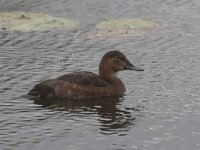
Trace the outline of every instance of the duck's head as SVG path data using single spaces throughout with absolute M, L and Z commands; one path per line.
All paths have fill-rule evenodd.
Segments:
M 131 63 L 130 62 L 124 54 L 119 51 L 115 50 L 116 51 L 111 51 L 107 53 L 103 56 L 99 66 L 99 73 L 102 74 L 116 73 L 116 72 L 124 70 L 131 70 L 140 71 L 144 71 L 144 70 L 135 66 Z

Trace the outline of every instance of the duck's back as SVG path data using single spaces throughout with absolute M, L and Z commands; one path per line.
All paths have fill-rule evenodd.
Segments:
M 63 75 L 57 78 L 57 80 L 67 81 L 73 84 L 83 85 L 88 86 L 103 87 L 107 87 L 108 86 L 108 82 L 107 82 L 99 77 L 99 76 L 91 72 L 83 71 L 77 71 L 79 72 L 75 72 Z
M 102 79 L 97 75 L 93 73 L 85 71 L 78 71 L 80 72 L 75 72 L 63 75 L 57 78 L 44 81 L 34 86 L 34 88 L 28 92 L 28 95 L 31 95 L 35 97 L 46 98 L 65 98 L 70 97 L 70 98 L 75 95 L 81 95 L 81 89 L 82 87 L 85 92 L 85 88 L 90 87 L 89 89 L 91 89 L 91 87 L 98 88 L 102 87 L 106 87 L 110 84 L 109 83 Z

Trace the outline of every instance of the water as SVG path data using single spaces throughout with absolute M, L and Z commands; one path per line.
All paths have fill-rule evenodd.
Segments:
M 35 150 L 94 150 L 132 150 L 171 150 L 175 149 L 188 150 L 200 150 L 200 126 L 200 48 L 200 2 L 196 0 L 148 0 L 132 1 L 112 0 L 108 1 L 104 0 L 93 1 L 89 0 L 62 0 L 56 1 L 46 0 L 42 1 L 0 0 L 0 11 L 18 10 L 48 13 L 55 16 L 79 20 L 82 26 L 78 29 L 53 31 L 24 33 L 18 32 L 0 31 L 0 146 L 1 150 L 24 150 L 28 149 Z M 126 71 L 119 73 L 119 77 L 124 81 L 127 89 L 126 95 L 119 99 L 106 99 L 90 101 L 60 101 L 41 104 L 19 97 L 28 91 L 39 81 L 55 77 L 78 69 L 82 69 L 97 72 L 97 67 L 102 55 L 110 49 L 121 49 L 135 65 L 144 68 L 145 72 L 138 72 Z M 152 34 L 146 37 L 136 37 L 120 39 L 88 39 L 82 35 L 93 28 L 93 24 L 100 21 L 117 18 L 148 18 L 159 21 L 161 26 L 153 30 Z

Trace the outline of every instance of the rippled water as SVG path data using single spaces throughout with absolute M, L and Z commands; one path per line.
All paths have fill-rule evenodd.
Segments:
M 6 31 L 0 31 L 0 145 L 0 149 L 11 150 L 25 150 L 29 149 L 38 150 L 94 150 L 128 150 L 132 149 L 145 150 L 172 150 L 176 149 L 187 150 L 200 150 L 200 50 L 200 2 L 196 0 L 142 0 L 138 1 L 130 0 L 99 0 L 95 1 L 89 0 L 51 0 L 36 1 L 8 0 L 0 0 L 0 11 L 23 10 L 23 11 L 44 12 L 56 16 L 78 20 L 82 23 L 80 28 L 71 30 L 58 30 L 42 32 L 31 32 L 27 33 Z M 119 77 L 124 81 L 127 89 L 126 96 L 120 99 L 105 99 L 90 101 L 59 101 L 40 104 L 20 97 L 33 87 L 32 86 L 42 80 L 51 78 L 78 69 L 82 69 L 97 72 L 97 67 L 102 55 L 110 49 L 121 49 L 135 65 L 145 69 L 145 72 L 138 72 L 126 71 L 119 73 Z M 85 32 L 92 29 L 94 23 L 105 20 L 119 18 L 148 18 L 159 21 L 161 26 L 153 30 L 152 34 L 146 37 L 139 37 L 110 39 L 89 39 L 84 36 Z

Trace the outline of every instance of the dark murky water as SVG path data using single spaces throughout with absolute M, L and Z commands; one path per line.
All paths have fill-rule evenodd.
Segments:
M 145 150 L 172 150 L 176 149 L 185 150 L 200 150 L 200 48 L 200 1 L 196 0 L 142 0 L 138 1 L 130 0 L 100 0 L 96 1 L 88 0 L 52 0 L 35 1 L 29 0 L 25 1 L 19 0 L 0 0 L 0 11 L 21 10 L 25 11 L 44 12 L 56 16 L 79 20 L 82 24 L 80 29 L 25 33 L 18 32 L 0 31 L 0 145 L 0 149 L 11 150 L 25 150 L 29 149 L 38 150 L 107 150 L 128 150 L 132 149 Z M 38 105 L 26 99 L 18 97 L 31 89 L 33 85 L 42 80 L 51 78 L 78 69 L 82 69 L 97 72 L 97 67 L 102 55 L 110 49 L 121 49 L 133 63 L 145 69 L 142 73 L 127 71 L 119 73 L 120 78 L 124 81 L 127 89 L 126 96 L 121 99 L 106 99 L 90 101 L 69 101 L 65 102 L 59 101 L 52 105 L 46 103 Z M 161 26 L 153 31 L 152 35 L 145 37 L 137 37 L 122 39 L 88 39 L 82 34 L 93 28 L 93 24 L 99 21 L 118 18 L 150 18 L 160 22 Z

